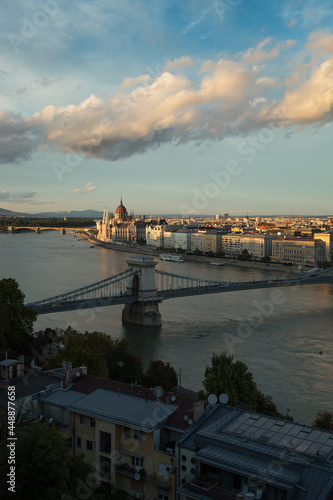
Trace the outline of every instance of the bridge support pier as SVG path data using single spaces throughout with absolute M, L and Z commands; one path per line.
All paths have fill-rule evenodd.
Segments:
M 127 262 L 130 268 L 138 273 L 130 278 L 127 284 L 127 291 L 129 295 L 136 295 L 138 298 L 137 302 L 126 304 L 123 310 L 122 317 L 123 322 L 144 326 L 161 326 L 162 322 L 158 304 L 162 300 L 158 297 L 155 280 L 155 267 L 157 264 L 152 256 L 133 255 Z
M 39 227 L 36 227 L 36 234 L 41 234 L 41 231 Z
M 162 322 L 161 315 L 159 311 L 158 303 L 145 304 L 138 302 L 137 303 L 125 304 L 122 314 L 122 319 L 124 323 L 129 323 L 144 326 L 161 326 Z
M 65 228 L 62 228 L 61 233 L 63 235 L 67 234 L 66 233 L 66 232 Z

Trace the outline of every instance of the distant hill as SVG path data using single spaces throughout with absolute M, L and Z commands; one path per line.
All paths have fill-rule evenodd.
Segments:
M 91 218 L 98 219 L 103 217 L 103 212 L 93 210 L 73 211 L 44 212 L 36 213 L 28 213 L 11 211 L 9 210 L 0 208 L 0 217 L 38 217 L 61 218 L 65 217 L 68 218 Z

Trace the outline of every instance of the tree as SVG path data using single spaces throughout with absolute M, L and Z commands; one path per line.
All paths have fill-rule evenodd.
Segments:
M 17 432 L 17 439 L 15 449 L 15 494 L 8 490 L 9 485 L 6 481 L 2 481 L 0 487 L 0 495 L 2 499 L 19 498 L 23 500 L 42 500 L 46 498 L 50 500 L 58 500 L 62 498 L 76 498 L 78 485 L 86 485 L 90 470 L 90 466 L 84 463 L 81 457 L 71 455 L 65 439 L 53 426 L 49 427 L 44 424 L 35 421 L 26 426 L 23 430 Z M 3 442 L 0 446 L 0 471 L 2 477 L 8 477 L 9 470 L 8 457 L 9 453 L 8 442 Z M 89 497 L 90 500 L 103 499 L 105 496 L 97 495 L 92 489 L 92 493 Z
M 176 387 L 178 382 L 177 376 L 176 372 L 169 362 L 165 363 L 161 360 L 151 360 L 148 367 L 147 371 L 143 379 L 143 385 L 148 387 L 157 386 L 161 386 L 166 391 L 170 391 Z
M 247 365 L 241 361 L 234 361 L 232 355 L 228 355 L 227 352 L 223 352 L 219 355 L 213 354 L 211 361 L 211 366 L 207 366 L 205 372 L 205 378 L 203 383 L 206 393 L 200 395 L 206 397 L 210 394 L 214 394 L 218 396 L 222 393 L 226 393 L 229 397 L 229 406 L 237 406 L 241 404 L 255 407 L 256 401 L 257 388 L 252 375 L 248 370 Z
M 18 284 L 13 278 L 0 280 L 0 350 L 12 351 L 17 354 L 25 354 L 30 355 L 33 343 L 33 325 L 37 318 L 37 313 L 32 307 L 27 307 L 24 303 L 24 295 L 19 288 Z
M 243 249 L 242 251 L 237 257 L 238 260 L 246 261 L 250 261 L 251 259 L 251 255 L 248 251 L 247 249 Z
M 333 431 L 333 412 L 325 411 L 321 411 L 323 412 L 318 412 L 316 417 L 312 425 L 321 429 L 327 430 L 329 431 Z
M 140 357 L 133 353 L 129 343 L 126 339 L 114 340 L 108 335 L 102 332 L 86 332 L 83 334 L 75 330 L 65 331 L 62 339 L 65 346 L 64 350 L 48 361 L 47 368 L 54 368 L 59 367 L 64 359 L 71 362 L 73 366 L 79 366 L 84 365 L 88 367 L 89 374 L 101 377 L 108 377 L 112 379 L 127 382 L 141 381 L 143 376 L 143 363 Z
M 260 391 L 257 391 L 256 400 L 256 412 L 259 413 L 278 418 L 281 418 L 293 421 L 293 417 L 289 416 L 290 415 L 285 415 L 279 412 L 277 407 L 273 400 L 272 396 L 266 395 Z

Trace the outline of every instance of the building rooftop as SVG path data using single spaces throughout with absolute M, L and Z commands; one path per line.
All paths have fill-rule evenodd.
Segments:
M 194 458 L 199 462 L 231 473 L 243 477 L 254 479 L 258 481 L 290 492 L 292 500 L 328 500 L 330 494 L 333 490 L 333 433 L 306 425 L 225 406 L 216 405 L 208 407 L 204 415 L 178 441 L 179 446 L 196 452 Z
M 54 370 L 53 375 L 49 372 L 43 372 L 35 371 L 22 376 L 16 377 L 9 380 L 9 386 L 16 386 L 16 400 L 29 396 L 37 394 L 41 391 L 50 389 L 51 387 L 55 388 L 60 386 L 62 378 L 62 369 Z M 7 386 L 5 386 L 0 388 L 0 405 L 7 405 L 8 400 L 7 393 Z
M 126 394 L 140 398 L 156 401 L 157 399 L 152 389 L 140 386 L 112 380 L 104 378 L 87 375 L 73 385 L 72 390 L 82 392 L 89 394 L 100 388 L 119 393 Z M 175 409 L 169 417 L 166 423 L 167 426 L 185 430 L 190 427 L 189 420 L 193 419 L 193 405 L 199 401 L 199 400 L 189 396 L 176 394 L 175 396 L 170 393 L 166 392 L 157 400 L 170 405 Z M 184 420 L 184 416 L 188 416 L 188 420 Z
M 67 406 L 68 410 L 81 414 L 135 428 L 146 432 L 150 432 L 161 426 L 175 410 L 174 406 L 151 400 L 139 398 L 118 392 L 119 393 L 103 389 L 98 389 L 90 394 L 80 398 L 75 402 Z

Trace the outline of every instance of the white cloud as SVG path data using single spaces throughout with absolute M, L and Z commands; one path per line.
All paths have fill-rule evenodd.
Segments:
M 293 45 L 292 41 L 281 42 L 271 47 L 272 42 L 268 37 L 258 45 L 231 59 L 222 58 L 217 61 L 206 60 L 199 70 L 189 78 L 180 72 L 175 74 L 165 71 L 148 80 L 146 75 L 124 80 L 120 89 L 106 100 L 100 95 L 91 95 L 80 103 L 63 106 L 48 105 L 30 117 L 0 112 L 0 160 L 5 163 L 27 159 L 36 148 L 41 147 L 113 161 L 141 153 L 167 143 L 177 144 L 207 140 L 221 140 L 227 136 L 242 134 L 268 126 L 277 127 L 295 125 L 301 126 L 325 123 L 332 120 L 333 98 L 333 60 L 327 56 L 332 40 L 331 32 L 316 32 L 309 37 L 307 45 L 299 51 L 292 71 L 287 67 L 288 78 L 277 77 L 273 66 L 268 61 L 276 59 L 280 53 Z M 188 65 L 192 61 L 185 56 L 168 63 L 178 68 Z M 71 192 L 83 194 L 97 189 L 89 183 L 83 188 L 75 188 Z M 322 58 L 312 56 L 319 48 L 322 52 Z
M 27 201 L 31 202 L 31 199 L 35 197 L 37 193 L 35 190 L 23 192 L 12 192 L 5 190 L 0 190 L 0 201 L 8 202 L 23 203 L 27 202 Z
M 170 71 L 174 69 L 181 68 L 191 67 L 194 66 L 194 63 L 189 56 L 183 56 L 180 58 L 176 58 L 172 61 L 167 61 L 163 69 L 165 71 Z
M 71 194 L 78 194 L 83 195 L 93 191 L 97 189 L 97 187 L 92 185 L 92 182 L 87 182 L 83 188 L 76 188 L 68 192 Z
M 268 60 L 276 58 L 282 50 L 286 50 L 292 47 L 296 43 L 292 40 L 288 40 L 285 42 L 280 42 L 274 46 L 271 50 L 267 51 L 263 49 L 267 46 L 271 44 L 272 40 L 268 37 L 261 42 L 254 48 L 250 48 L 246 51 L 245 51 L 243 55 L 243 59 L 246 63 L 257 64 L 261 63 Z

